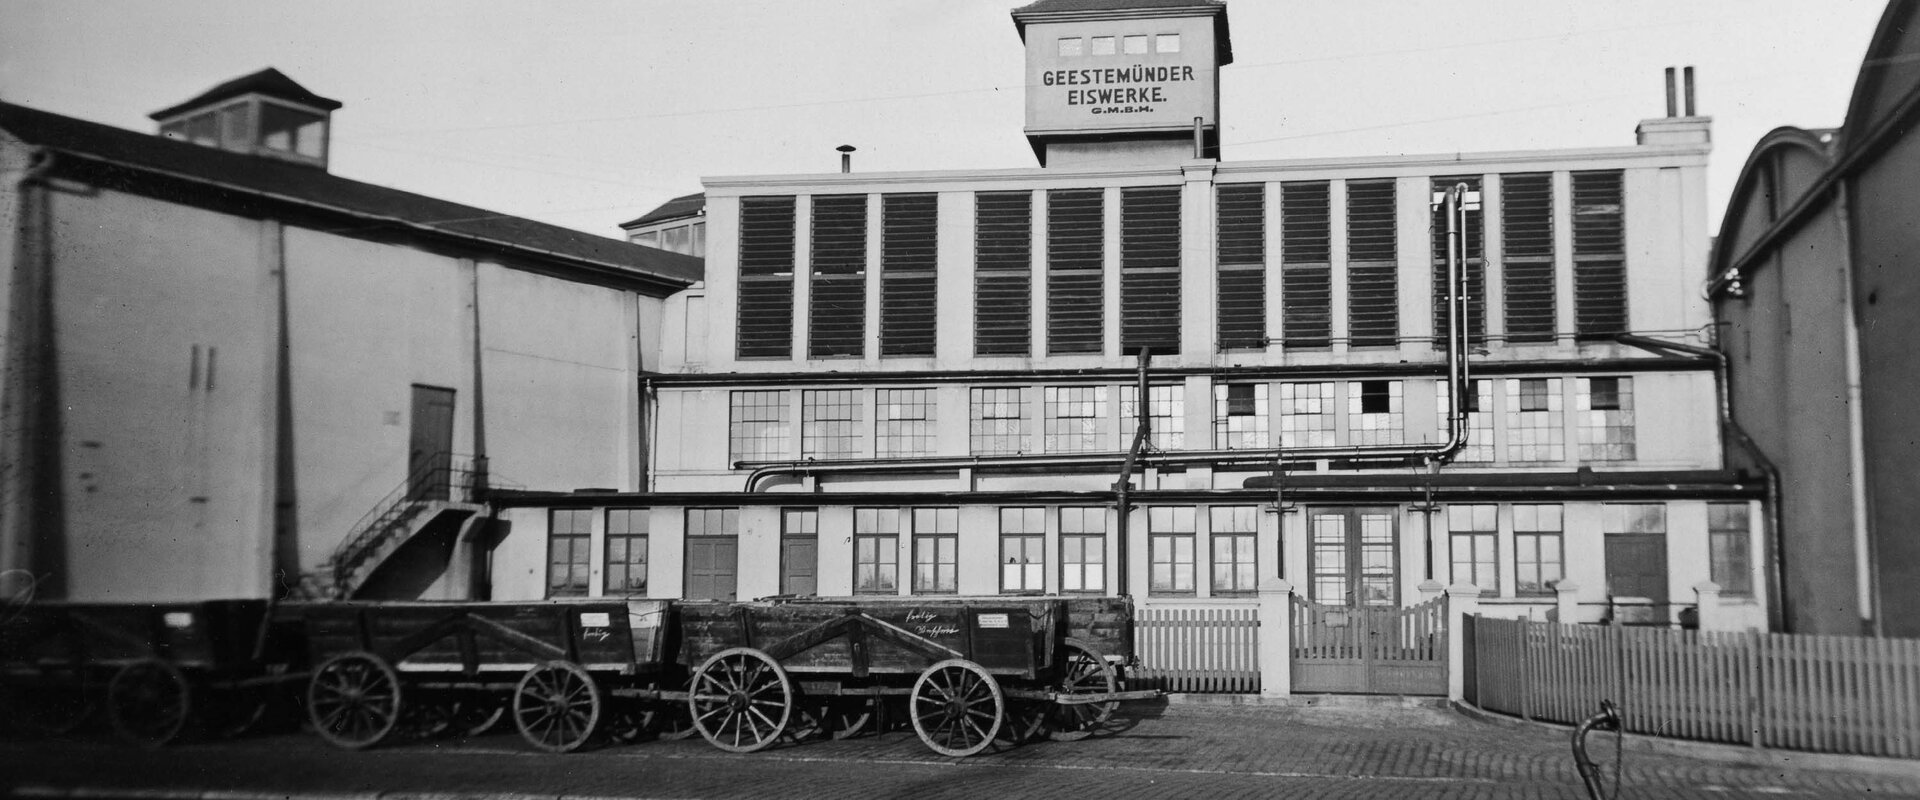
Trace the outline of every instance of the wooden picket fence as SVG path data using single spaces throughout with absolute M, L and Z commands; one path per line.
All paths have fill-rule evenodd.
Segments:
M 1483 709 L 1573 725 L 1596 712 L 1603 698 L 1619 704 L 1626 729 L 1637 733 L 1806 751 L 1920 759 L 1920 640 L 1587 626 L 1474 617 L 1467 620 L 1465 700 Z
M 1137 688 L 1156 688 L 1171 692 L 1210 693 L 1249 693 L 1261 691 L 1256 636 L 1259 624 L 1255 605 L 1174 606 L 1148 606 L 1135 609 L 1136 647 L 1141 665 L 1130 672 L 1129 683 Z

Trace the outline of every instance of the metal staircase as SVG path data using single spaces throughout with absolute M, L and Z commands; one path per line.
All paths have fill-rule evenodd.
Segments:
M 304 599 L 349 600 L 386 559 L 433 524 L 449 517 L 464 518 L 482 512 L 488 481 L 485 459 L 443 452 L 422 460 L 406 479 L 351 528 L 349 534 L 321 566 L 302 575 L 298 594 Z

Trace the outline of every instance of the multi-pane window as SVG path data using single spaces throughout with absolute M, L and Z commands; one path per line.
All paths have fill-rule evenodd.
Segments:
M 867 195 L 821 195 L 813 198 L 808 356 L 812 358 L 857 357 L 863 354 L 865 344 Z
M 1636 459 L 1635 419 L 1631 377 L 1597 377 L 1576 379 L 1576 408 L 1579 430 L 1579 457 L 1584 462 L 1627 461 Z
M 875 454 L 878 458 L 929 455 L 935 450 L 935 411 L 933 391 L 929 389 L 877 389 Z
M 1485 504 L 1481 505 L 1450 505 L 1446 513 L 1449 532 L 1453 583 L 1474 585 L 1480 588 L 1484 596 L 1499 596 L 1497 541 L 1498 537 L 1498 505 Z
M 1517 504 L 1513 507 L 1516 593 L 1520 595 L 1550 595 L 1563 575 L 1563 508 L 1558 505 Z
M 1122 352 L 1130 355 L 1145 351 L 1162 355 L 1180 351 L 1181 293 L 1180 266 L 1181 187 L 1175 186 L 1126 188 L 1121 191 L 1121 263 L 1120 330 Z
M 1045 588 L 1044 509 L 1036 506 L 999 509 L 1001 581 L 1001 591 L 1006 592 L 1042 592 Z
M 802 455 L 809 458 L 832 459 L 852 458 L 860 455 L 861 391 L 849 389 L 807 390 L 802 393 L 802 412 L 803 422 Z
M 958 511 L 953 508 L 917 508 L 912 511 L 913 528 L 912 532 L 914 557 L 913 592 L 919 594 L 952 594 L 957 592 L 957 555 Z
M 650 510 L 643 508 L 615 508 L 606 511 L 606 527 L 604 583 L 606 594 L 643 596 L 647 593 L 648 577 Z
M 1325 181 L 1294 181 L 1281 184 L 1281 226 L 1283 342 L 1287 348 L 1326 348 L 1331 342 L 1331 245 L 1329 184 Z
M 1215 421 L 1218 446 L 1225 449 L 1264 449 L 1271 446 L 1268 418 L 1268 384 L 1262 383 L 1215 384 Z
M 732 462 L 782 460 L 788 457 L 790 441 L 788 393 L 784 391 L 735 391 L 730 393 L 729 455 Z
M 1398 317 L 1396 212 L 1395 179 L 1349 181 L 1347 185 L 1348 287 L 1349 343 L 1354 346 L 1390 346 L 1398 343 Z
M 976 194 L 974 344 L 976 356 L 1031 356 L 1032 255 L 1032 194 L 1028 192 L 984 192 Z
M 1557 462 L 1565 459 L 1563 405 L 1561 379 L 1554 378 L 1505 379 L 1507 457 L 1510 462 Z
M 1105 592 L 1107 520 L 1107 509 L 1103 507 L 1061 507 L 1059 511 L 1061 560 L 1062 564 L 1061 592 Z
M 1335 383 L 1330 382 L 1286 383 L 1280 385 L 1281 446 L 1285 448 L 1331 446 L 1336 444 L 1336 404 L 1334 396 Z
M 782 510 L 781 545 L 781 595 L 815 595 L 818 590 L 818 510 L 809 508 L 790 508 Z
M 1556 284 L 1552 185 L 1550 173 L 1504 174 L 1501 179 L 1502 257 L 1505 332 L 1508 341 L 1514 343 L 1551 343 L 1556 335 Z
M 1019 387 L 1007 388 L 972 388 L 970 400 L 970 430 L 971 452 L 976 455 L 1019 454 L 1027 449 L 1027 438 L 1024 389 Z
M 856 508 L 854 515 L 854 563 L 855 571 L 854 592 L 860 594 L 897 594 L 900 510 L 892 508 Z
M 1454 460 L 1458 463 L 1492 463 L 1495 458 L 1492 387 L 1491 380 L 1472 380 L 1472 391 L 1467 394 L 1463 409 L 1467 416 L 1467 441 Z M 1438 420 L 1443 431 L 1448 422 L 1447 415 L 1452 413 L 1450 397 L 1451 387 L 1449 382 L 1443 380 L 1436 383 Z
M 1607 340 L 1628 329 L 1627 288 L 1623 202 L 1623 171 L 1619 170 L 1575 171 L 1571 175 L 1572 230 L 1575 326 L 1576 337 L 1583 340 Z
M 1398 444 L 1405 442 L 1403 382 L 1399 381 L 1379 380 L 1368 380 L 1348 383 L 1348 417 L 1351 445 L 1375 445 Z
M 1108 415 L 1108 386 L 1077 386 L 1073 387 L 1044 387 L 1044 448 L 1046 452 L 1081 452 L 1110 450 Z
M 738 508 L 688 508 L 685 512 L 685 547 L 683 596 L 689 599 L 706 599 L 735 600 L 738 579 L 739 513 Z
M 740 208 L 740 276 L 736 350 L 739 358 L 790 358 L 792 353 L 795 253 L 795 198 L 790 196 L 775 197 L 743 197 Z
M 1210 508 L 1211 572 L 1211 591 L 1215 595 L 1249 594 L 1257 590 L 1255 538 L 1257 528 L 1258 510 L 1256 506 L 1224 506 Z
M 1750 596 L 1753 590 L 1751 575 L 1752 568 L 1749 508 L 1746 503 L 1709 503 L 1707 507 L 1710 557 L 1710 579 L 1721 587 L 1724 596 Z
M 1265 184 L 1220 184 L 1217 189 L 1217 253 L 1218 273 L 1217 346 L 1223 349 L 1265 347 L 1266 281 Z
M 1195 509 L 1191 507 L 1156 507 L 1147 508 L 1150 549 L 1150 594 L 1189 594 L 1195 591 Z
M 937 237 L 937 195 L 930 193 L 882 195 L 882 244 L 879 348 L 882 356 L 927 357 L 934 355 L 936 341 Z
M 1435 177 L 1432 181 L 1432 237 L 1431 260 L 1433 269 L 1434 341 L 1436 348 L 1444 348 L 1452 318 L 1452 309 L 1448 303 L 1448 222 L 1446 218 L 1444 198 L 1450 189 L 1460 183 L 1467 184 L 1469 193 L 1476 195 L 1481 191 L 1481 175 Z M 1484 343 L 1485 324 L 1484 277 L 1484 227 L 1483 212 L 1477 202 L 1469 202 L 1463 197 L 1465 227 L 1462 233 L 1466 260 L 1460 265 L 1465 277 L 1467 301 L 1465 333 L 1470 344 Z
M 1184 447 L 1184 407 L 1185 387 L 1178 385 L 1148 386 L 1150 446 L 1162 450 L 1176 450 Z M 1122 387 L 1121 414 L 1125 424 L 1122 430 L 1124 444 L 1130 447 L 1139 422 L 1138 411 L 1138 392 L 1130 388 Z
M 1059 189 L 1048 191 L 1047 228 L 1047 329 L 1047 351 L 1048 355 L 1101 354 L 1104 346 L 1104 192 L 1100 189 Z
M 551 509 L 549 517 L 547 596 L 551 597 L 584 596 L 589 591 L 591 509 Z

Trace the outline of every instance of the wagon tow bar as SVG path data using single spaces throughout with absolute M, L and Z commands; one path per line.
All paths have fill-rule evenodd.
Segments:
M 1591 800 L 1611 800 L 1618 797 L 1623 761 L 1622 757 L 1624 734 L 1617 706 L 1610 700 L 1601 700 L 1600 711 L 1579 724 L 1572 735 L 1572 749 L 1576 766 Z M 1616 750 L 1613 762 L 1613 775 L 1610 782 L 1603 781 L 1599 769 L 1587 752 L 1586 737 L 1596 729 L 1613 731 L 1615 735 Z M 1611 783 L 1611 792 L 1604 791 L 1606 783 Z

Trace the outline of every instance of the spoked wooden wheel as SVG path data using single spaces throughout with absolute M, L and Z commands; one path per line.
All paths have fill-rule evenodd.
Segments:
M 1062 676 L 1055 689 L 1063 694 L 1109 694 L 1117 691 L 1118 681 L 1112 666 L 1091 645 L 1069 638 L 1065 643 L 1065 659 Z M 1106 723 L 1118 705 L 1117 700 L 1084 704 L 1055 704 L 1047 717 L 1052 738 L 1063 741 L 1073 741 L 1087 737 Z
M 836 698 L 828 702 L 826 712 L 826 726 L 831 738 L 838 740 L 856 737 L 870 732 L 874 727 L 878 702 L 876 698 Z
M 162 746 L 178 739 L 185 730 L 193 707 L 193 691 L 185 676 L 172 664 L 156 659 L 146 659 L 121 667 L 109 682 L 107 698 L 108 717 L 115 733 L 125 741 L 147 747 Z
M 370 653 L 354 652 L 336 656 L 321 665 L 308 685 L 308 712 L 315 731 L 332 744 L 347 749 L 363 749 L 377 745 L 393 733 L 401 717 L 403 693 L 398 674 L 384 659 Z
M 599 725 L 606 704 L 603 692 L 588 672 L 577 664 L 563 661 L 550 661 L 528 671 L 517 684 L 512 703 L 512 713 L 516 726 L 525 740 L 536 748 L 549 752 L 572 752 L 587 744 Z
M 910 717 L 915 730 L 927 746 L 941 755 L 961 757 L 977 754 L 992 745 L 1006 718 L 1007 702 L 996 680 L 976 663 L 961 659 L 950 659 L 935 664 L 920 675 L 914 685 L 911 697 Z
M 711 656 L 695 672 L 689 698 L 689 707 L 694 724 L 709 743 L 724 750 L 742 753 L 760 750 L 776 741 L 788 725 L 794 706 L 794 690 L 786 671 L 768 655 L 753 648 L 732 648 Z

